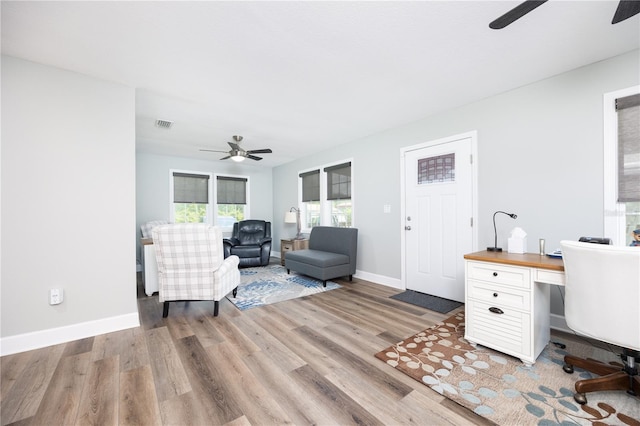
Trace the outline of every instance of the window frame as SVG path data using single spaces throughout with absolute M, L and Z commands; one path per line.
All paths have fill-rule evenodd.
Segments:
M 331 202 L 334 200 L 328 200 L 327 175 L 325 168 L 329 168 L 350 162 L 351 172 L 350 192 L 351 208 L 351 227 L 356 227 L 355 201 L 355 197 L 354 161 L 352 157 L 345 159 L 319 165 L 301 170 L 297 173 L 298 189 L 298 207 L 301 211 L 301 219 L 304 215 L 302 196 L 302 179 L 299 175 L 317 170 L 319 170 L 320 176 L 319 175 L 320 186 L 320 226 L 332 226 L 331 215 Z M 310 233 L 312 228 L 306 228 L 304 221 L 301 222 L 301 233 Z
M 604 189 L 603 199 L 604 235 L 611 238 L 614 245 L 624 246 L 626 241 L 626 217 L 625 204 L 617 202 L 618 174 L 618 114 L 615 107 L 615 99 L 640 93 L 640 85 L 604 94 L 603 99 L 603 169 Z
M 207 213 L 205 219 L 205 223 L 212 224 L 213 215 L 212 208 L 213 196 L 211 179 L 213 178 L 213 174 L 209 172 L 204 172 L 180 169 L 169 169 L 169 223 L 175 223 L 174 181 L 174 173 L 190 174 L 195 175 L 208 176 L 208 189 L 207 187 L 208 194 Z
M 237 178 L 246 179 L 246 193 L 245 218 L 250 218 L 250 177 L 246 175 L 234 175 L 226 173 L 218 173 L 204 172 L 181 169 L 169 169 L 169 219 L 170 223 L 175 223 L 174 188 L 174 173 L 178 173 L 208 176 L 208 196 L 207 211 L 205 223 L 212 225 L 216 224 L 218 219 L 217 180 L 218 176 L 223 177 Z M 232 232 L 233 226 L 221 227 L 222 232 Z
M 218 218 L 218 198 L 217 193 L 218 177 L 222 177 L 242 179 L 246 179 L 245 190 L 246 191 L 245 195 L 246 201 L 244 214 L 246 219 L 250 219 L 250 177 L 246 175 L 234 175 L 226 173 L 214 173 L 213 176 L 214 181 L 212 186 L 212 190 L 215 198 L 213 198 L 214 203 L 213 206 L 213 224 L 217 224 Z M 232 232 L 233 228 L 233 225 L 225 227 L 220 227 L 223 232 Z

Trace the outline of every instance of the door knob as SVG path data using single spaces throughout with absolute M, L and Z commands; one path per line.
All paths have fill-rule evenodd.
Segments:
M 406 227 L 405 225 L 405 230 L 407 230 L 407 231 L 411 230 L 411 226 L 407 225 Z

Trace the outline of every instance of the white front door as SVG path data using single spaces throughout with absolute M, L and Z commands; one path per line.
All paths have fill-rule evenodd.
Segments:
M 432 145 L 407 150 L 404 154 L 404 173 L 405 207 L 404 211 L 405 255 L 405 276 L 406 288 L 460 302 L 464 302 L 464 254 L 472 251 L 474 238 L 472 218 L 474 208 L 473 204 L 474 172 L 472 165 L 472 136 L 454 138 Z

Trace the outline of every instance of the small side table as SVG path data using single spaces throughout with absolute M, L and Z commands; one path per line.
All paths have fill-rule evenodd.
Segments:
M 285 253 L 289 251 L 293 251 L 297 250 L 308 249 L 309 239 L 281 239 L 281 265 L 284 266 L 285 262 Z

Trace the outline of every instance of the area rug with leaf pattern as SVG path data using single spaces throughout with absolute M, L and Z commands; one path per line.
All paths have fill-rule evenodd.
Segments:
M 241 282 L 235 299 L 231 294 L 226 297 L 241 310 L 253 308 L 305 296 L 332 290 L 342 287 L 334 282 L 328 280 L 324 288 L 322 281 L 303 275 L 291 271 L 289 275 L 284 267 L 276 264 L 271 264 L 266 266 L 245 268 L 240 269 L 241 277 Z
M 414 335 L 376 354 L 376 357 L 448 398 L 499 425 L 640 425 L 640 398 L 629 395 L 622 391 L 594 392 L 587 394 L 587 404 L 581 405 L 573 400 L 573 384 L 579 379 L 593 377 L 590 373 L 576 367 L 574 374 L 567 374 L 562 369 L 564 355 L 568 353 L 582 357 L 592 358 L 607 362 L 621 360 L 616 354 L 576 341 L 563 341 L 566 349 L 550 342 L 532 367 L 527 367 L 518 359 L 481 346 L 473 347 L 464 338 L 464 312 L 460 312 L 430 328 Z

